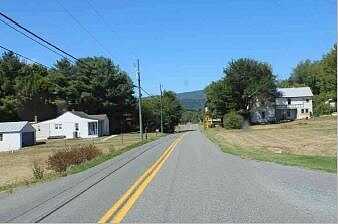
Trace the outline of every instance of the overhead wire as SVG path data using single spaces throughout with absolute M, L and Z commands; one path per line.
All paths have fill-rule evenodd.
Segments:
M 62 4 L 61 0 L 57 0 L 57 2 L 64 11 L 77 23 L 79 27 L 83 29 L 96 43 L 100 48 L 112 58 L 112 55 L 110 51 L 104 47 L 102 43 L 84 26 L 68 9 Z
M 79 59 L 69 53 L 52 43 L 48 41 L 42 37 L 36 34 L 27 28 L 26 28 L 21 25 L 16 21 L 10 17 L 1 12 L 0 11 L 0 15 L 10 21 L 15 25 L 21 29 L 25 31 L 36 38 L 50 46 L 66 55 L 73 59 L 77 61 L 81 61 Z
M 55 50 L 40 42 L 28 35 L 22 31 L 16 28 L 1 18 L 0 17 L 0 21 L 4 23 L 6 25 L 12 29 L 28 38 L 41 46 L 47 49 L 60 56 L 64 58 L 65 56 L 61 54 Z M 0 15 L 2 14 L 0 11 Z
M 0 48 L 8 52 L 11 52 L 16 55 L 27 60 L 31 62 L 42 66 L 46 68 L 50 68 L 49 66 L 42 64 L 32 59 L 28 58 L 28 57 L 16 52 L 13 50 L 9 49 L 5 47 L 0 44 Z

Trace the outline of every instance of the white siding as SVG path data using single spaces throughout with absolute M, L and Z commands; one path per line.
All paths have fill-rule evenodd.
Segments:
M 21 143 L 21 133 L 19 132 L 15 132 L 11 133 L 2 133 L 3 135 L 3 141 L 0 141 L 0 151 L 8 151 L 20 149 L 22 144 Z
M 50 135 L 50 130 L 49 125 L 50 127 L 50 121 L 48 122 L 42 122 L 34 124 L 33 125 L 33 126 L 36 130 L 36 140 L 38 140 L 47 139 Z
M 308 117 L 309 118 L 313 113 L 312 97 L 294 97 L 290 98 L 284 97 L 282 98 L 277 98 L 276 101 L 276 105 L 283 105 L 290 109 L 297 109 L 297 119 L 303 119 Z M 288 98 L 291 102 L 291 104 L 288 104 Z M 302 114 L 302 110 L 303 108 L 303 112 Z M 308 110 L 308 112 L 305 111 Z M 308 103 L 307 101 L 308 99 Z
M 67 112 L 62 115 L 52 120 L 41 122 L 33 125 L 37 130 L 36 134 L 38 140 L 49 138 L 47 137 L 60 136 L 65 136 L 67 139 L 74 138 L 75 126 L 76 122 L 77 123 L 79 124 L 78 137 L 83 138 L 87 138 L 98 137 L 98 135 L 88 135 L 88 123 L 91 122 L 99 122 L 96 120 L 82 118 L 73 114 L 69 112 Z M 58 129 L 56 129 L 56 124 L 58 127 Z M 60 124 L 62 128 L 60 130 Z

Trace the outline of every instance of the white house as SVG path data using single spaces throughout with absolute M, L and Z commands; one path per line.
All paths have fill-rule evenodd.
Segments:
M 109 120 L 106 114 L 96 115 L 89 115 L 83 112 L 77 111 L 69 111 L 52 120 L 48 120 L 33 124 L 33 126 L 36 130 L 36 135 L 38 140 L 52 138 L 65 138 L 69 139 L 74 138 L 92 138 L 101 136 L 105 135 L 109 135 Z
M 312 99 L 313 95 L 311 89 L 308 87 L 299 87 L 297 88 L 277 88 L 277 96 L 274 102 L 268 102 L 263 105 L 257 104 L 250 114 L 250 121 L 253 123 L 266 123 L 274 121 L 305 119 L 312 117 L 313 113 Z
M 22 121 L 18 122 L 6 122 L 0 123 L 0 151 L 6 151 L 17 150 L 25 146 L 34 145 L 36 140 L 35 135 L 35 130 L 28 121 Z

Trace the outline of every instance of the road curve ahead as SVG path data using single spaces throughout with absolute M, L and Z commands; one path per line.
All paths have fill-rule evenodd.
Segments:
M 306 170 L 299 168 L 282 166 L 277 164 L 245 160 L 222 152 L 199 131 L 194 131 L 187 134 L 157 175 L 125 217 L 123 222 L 225 222 L 318 222 L 325 223 L 332 222 L 336 223 L 337 219 L 336 175 Z
M 58 180 L 28 188 L 21 189 L 12 194 L 0 194 L 0 222 L 109 222 L 113 221 L 132 222 L 305 222 L 337 222 L 336 203 L 336 175 L 290 167 L 281 166 L 276 164 L 246 160 L 221 152 L 217 146 L 209 141 L 200 131 L 196 130 L 182 134 L 170 135 L 132 150 L 100 165 L 81 173 L 65 177 Z

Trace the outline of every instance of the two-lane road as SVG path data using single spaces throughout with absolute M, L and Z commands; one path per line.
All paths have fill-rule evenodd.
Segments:
M 132 150 L 100 165 L 84 172 L 44 184 L 18 190 L 13 194 L 0 194 L 0 222 L 97 222 L 105 216 L 110 218 L 104 221 L 111 221 L 117 216 L 124 222 L 326 222 L 337 222 L 337 216 L 336 175 L 293 167 L 287 167 L 269 163 L 246 160 L 221 152 L 218 147 L 209 141 L 200 131 L 196 130 L 182 134 L 170 135 Z M 106 215 L 110 210 L 115 213 Z

